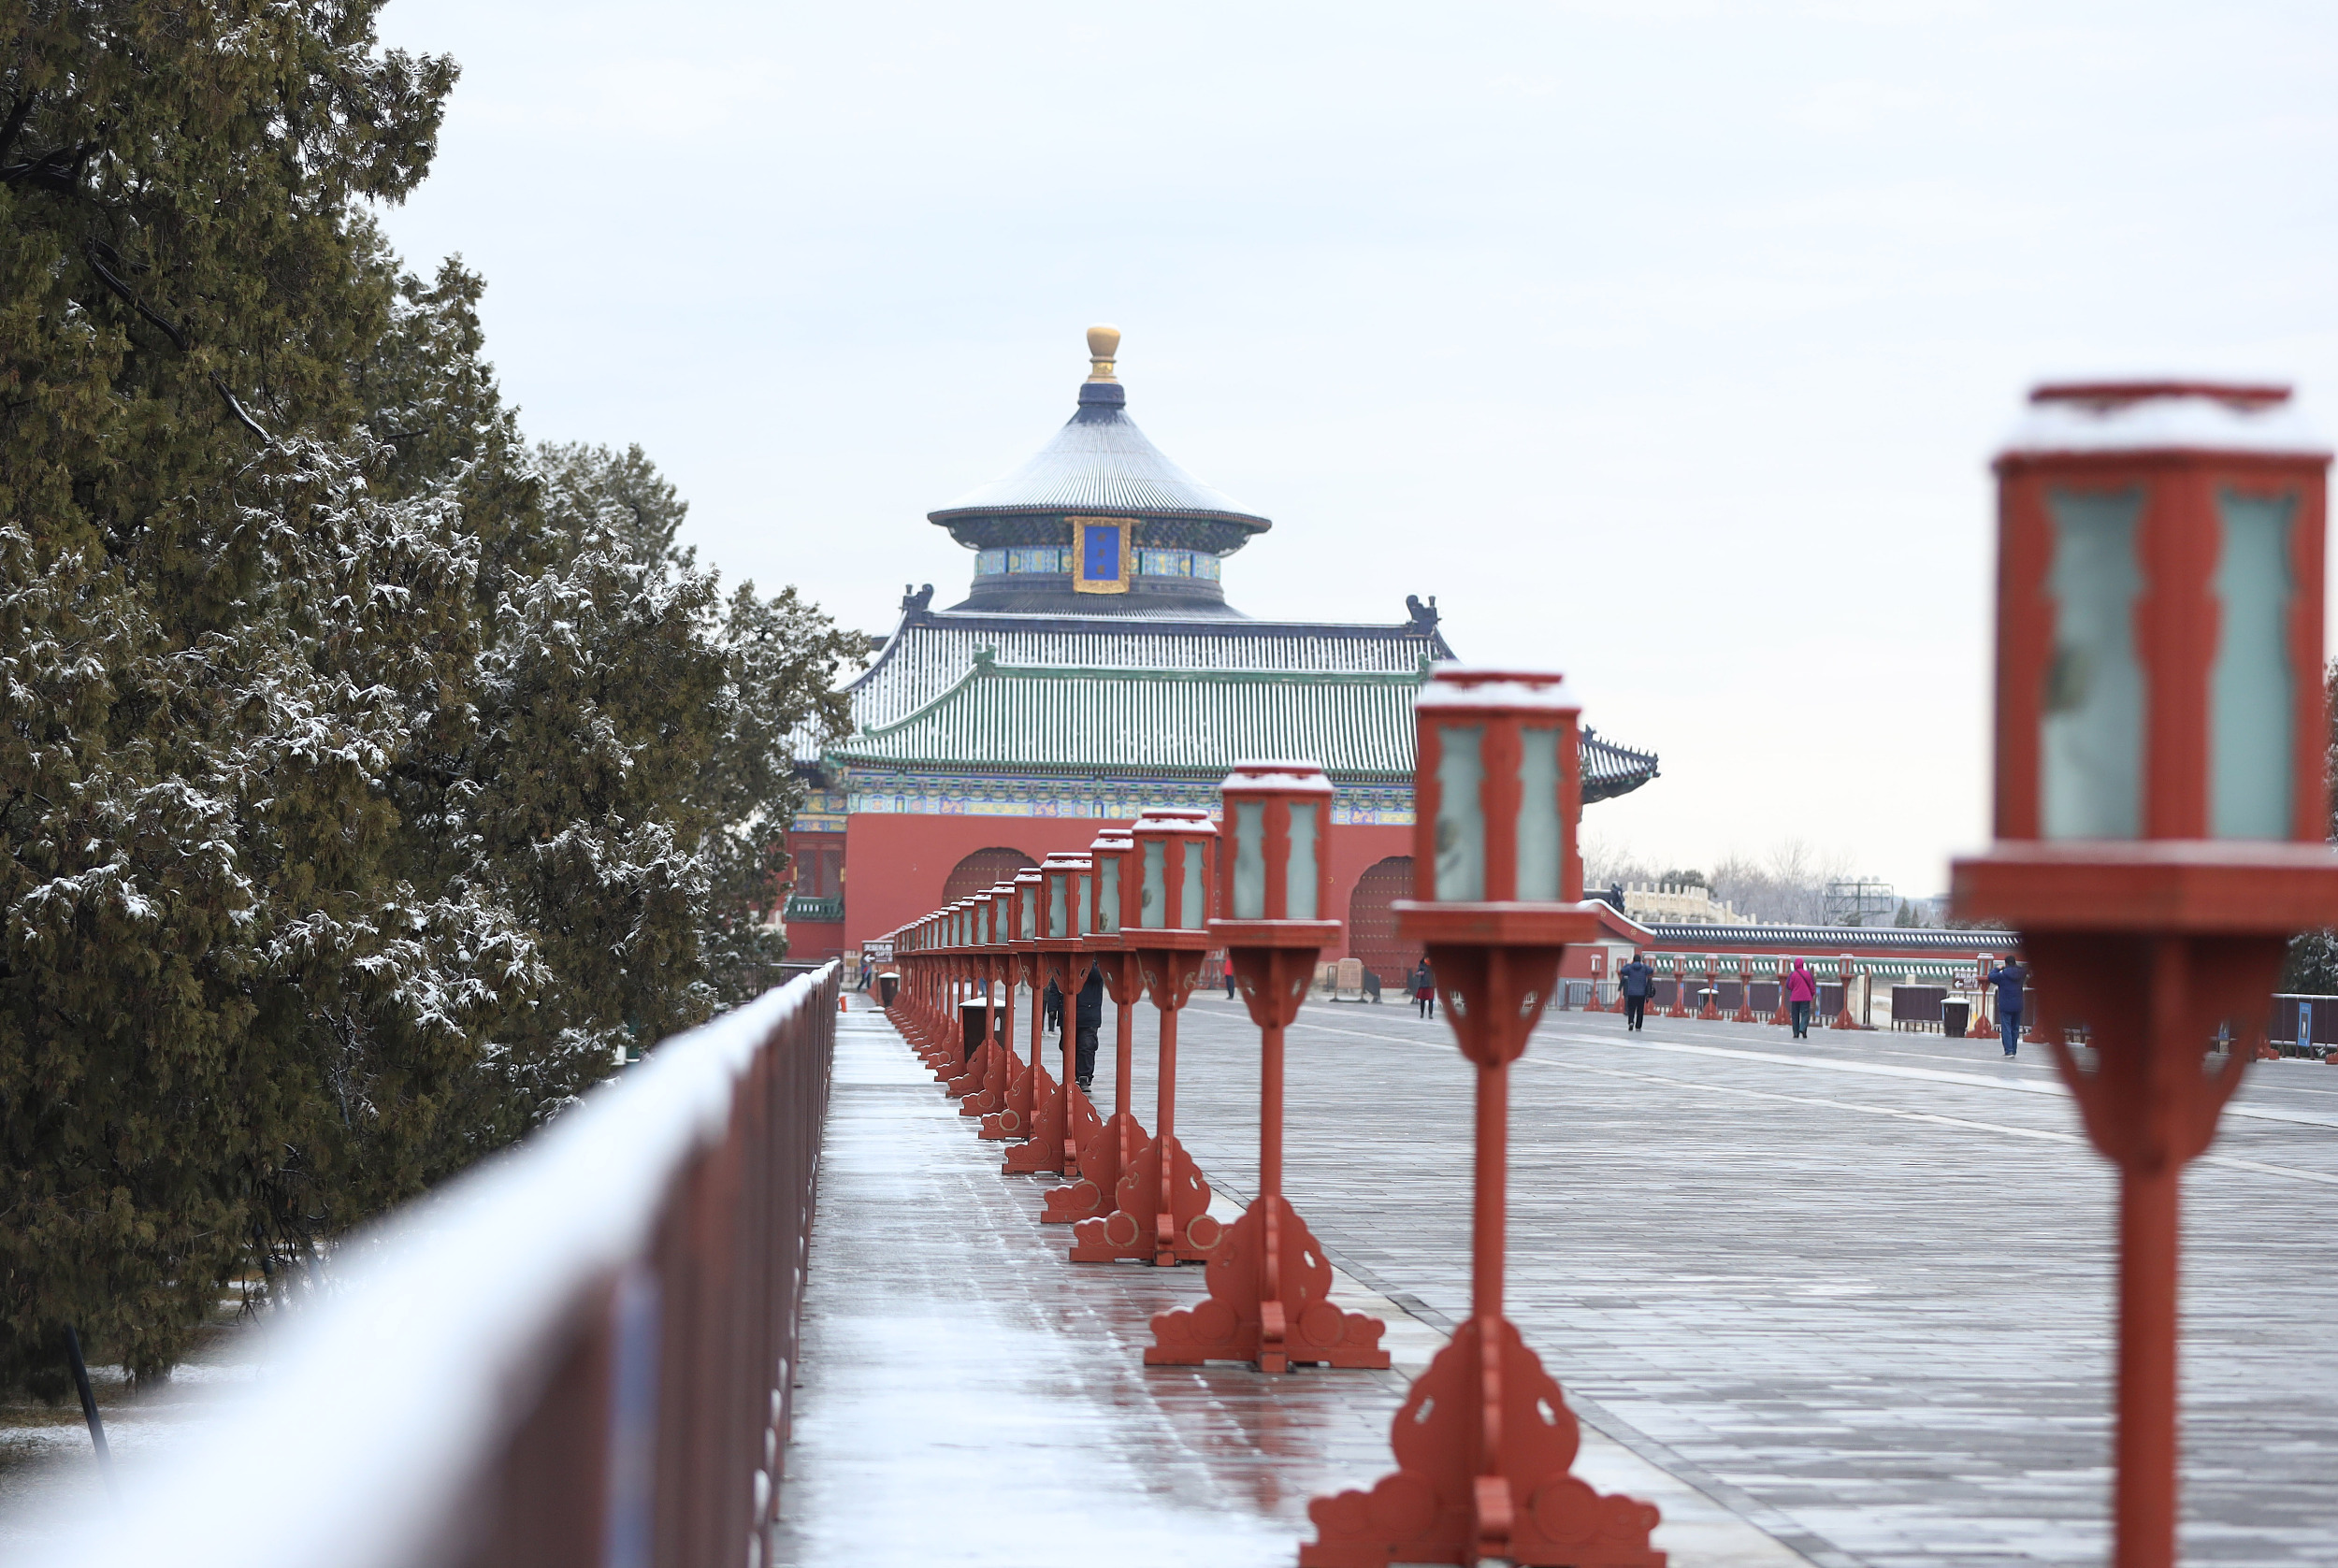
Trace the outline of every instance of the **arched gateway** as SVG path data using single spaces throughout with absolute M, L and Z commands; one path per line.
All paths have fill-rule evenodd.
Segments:
M 1376 974 L 1390 994 L 1400 992 L 1418 953 L 1408 949 L 1398 938 L 1393 906 L 1394 900 L 1411 897 L 1413 861 L 1408 855 L 1385 857 L 1368 868 L 1358 880 L 1349 903 L 1349 951 Z
M 999 883 L 1011 882 L 1021 870 L 1037 868 L 1039 860 L 1017 848 L 990 847 L 977 850 L 960 860 L 945 879 L 939 904 L 945 906 L 987 890 Z

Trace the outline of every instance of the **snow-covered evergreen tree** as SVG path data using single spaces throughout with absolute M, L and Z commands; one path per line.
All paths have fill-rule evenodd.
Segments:
M 834 677 L 859 643 L 793 595 L 729 594 L 673 548 L 682 504 L 640 451 L 527 447 L 483 355 L 476 278 L 451 262 L 428 284 L 399 271 L 366 215 L 423 178 L 455 66 L 378 48 L 372 0 L 205 6 L 35 0 L 0 15 L 0 1383 L 59 1389 L 61 1327 L 144 1376 L 170 1365 L 229 1279 L 284 1263 L 532 1127 L 608 1070 L 623 1042 L 647 1042 L 750 994 L 777 954 L 752 917 L 781 869 L 776 832 L 797 804 L 781 736 L 839 720 Z

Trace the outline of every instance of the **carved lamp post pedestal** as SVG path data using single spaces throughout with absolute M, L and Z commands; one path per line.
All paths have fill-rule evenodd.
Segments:
M 1728 1021 L 1739 1023 L 1753 1023 L 1757 1021 L 1752 1003 L 1752 961 L 1750 956 L 1741 955 L 1738 960 L 1738 979 L 1740 990 L 1739 1003 Z
M 1598 915 L 1580 902 L 1581 870 L 1574 841 L 1580 802 L 1579 712 L 1555 676 L 1443 669 L 1422 687 L 1417 701 L 1415 899 L 1395 905 L 1400 933 L 1427 950 L 1463 1052 L 1478 1067 L 1472 1313 L 1410 1390 L 1392 1427 L 1397 1468 L 1370 1490 L 1315 1500 L 1308 1510 L 1321 1538 L 1300 1547 L 1302 1568 L 1383 1568 L 1391 1562 L 1474 1563 L 1486 1557 L 1548 1568 L 1663 1568 L 1665 1555 L 1648 1545 L 1659 1511 L 1626 1496 L 1602 1496 L 1570 1473 L 1580 1433 L 1559 1387 L 1504 1315 L 1508 1064 L 1521 1054 L 1551 990 L 1566 943 L 1597 940 Z
M 1692 1011 L 1688 1004 L 1690 996 L 1689 961 L 1685 955 L 1672 958 L 1670 965 L 1675 984 L 1675 995 L 1671 1006 L 1662 1014 L 1667 1017 L 1683 1018 L 1692 1016 Z
M 1030 1143 L 1008 1152 L 1002 1170 L 1006 1173 L 1062 1173 L 1075 1165 L 1079 1142 L 1098 1125 L 1093 1112 L 1076 1087 L 1075 1064 L 1076 992 L 1086 974 L 1085 942 L 1092 913 L 1090 881 L 1093 862 L 1086 853 L 1061 852 L 1048 855 L 1042 863 L 1041 919 L 1043 934 L 1035 943 L 1042 976 L 1034 990 L 1052 985 L 1062 1000 L 1059 1031 L 1061 1076 L 1059 1080 L 1035 1068 L 1033 1114 Z
M 2114 1525 L 2116 1568 L 2170 1568 L 2176 1527 L 2179 1172 L 2213 1138 L 2220 1112 L 2250 1061 L 2290 935 L 2338 922 L 2338 858 L 2325 843 L 2322 684 L 2326 449 L 2294 425 L 2286 389 L 2161 384 L 2044 388 L 2000 458 L 1995 832 L 1990 853 L 1953 867 L 1954 907 L 1962 918 L 2001 918 L 2021 931 L 2045 1036 L 2096 1148 L 2120 1171 Z M 2095 1064 L 2082 1065 L 2062 1031 L 2089 1029 Z M 2215 1035 L 2232 1025 L 2232 1048 L 2212 1067 Z
M 1318 918 L 1332 898 L 1326 843 L 1335 792 L 1320 765 L 1310 762 L 1242 762 L 1221 786 L 1227 853 L 1208 934 L 1225 948 L 1248 1012 L 1262 1033 L 1258 1196 L 1215 1248 L 1207 1266 L 1208 1299 L 1193 1308 L 1156 1315 L 1147 1365 L 1194 1364 L 1212 1359 L 1249 1360 L 1262 1372 L 1281 1373 L 1301 1362 L 1375 1370 L 1391 1365 L 1378 1345 L 1382 1322 L 1340 1309 L 1329 1301 L 1333 1272 L 1320 1245 L 1282 1193 L 1284 1032 L 1305 1000 L 1322 947 L 1340 939 L 1340 922 Z
M 1038 868 L 1021 870 L 1012 884 L 1011 916 L 1005 938 L 1011 960 L 1007 985 L 1030 987 L 1030 1060 L 1024 1061 L 1014 1057 L 1011 1042 L 1002 1042 L 1007 1053 L 1006 1083 L 997 1109 L 983 1115 L 980 1136 L 985 1139 L 1028 1139 L 1036 1105 L 1034 1073 L 1045 1075 L 1041 1064 L 1044 1013 L 1044 985 L 1038 945 L 1041 917 L 1039 900 L 1044 880 Z
M 1133 850 L 1121 870 L 1121 936 L 1160 1014 L 1156 1135 L 1120 1177 L 1113 1213 L 1078 1223 L 1070 1255 L 1075 1261 L 1140 1259 L 1161 1266 L 1207 1261 L 1223 1230 L 1207 1213 L 1210 1190 L 1175 1133 L 1176 1014 L 1190 998 L 1212 939 L 1205 927 L 1215 884 L 1217 830 L 1205 810 L 1160 807 L 1144 813 L 1133 827 Z
M 1774 963 L 1778 986 L 1778 998 L 1774 1010 L 1767 1021 L 1769 1025 L 1779 1027 L 1791 1027 L 1792 1017 L 1786 982 L 1791 971 L 1792 957 L 1782 956 Z
M 1104 975 L 1106 992 L 1116 1010 L 1114 1114 L 1089 1136 L 1078 1152 L 1078 1179 L 1046 1193 L 1041 1219 L 1047 1223 L 1071 1223 L 1109 1214 L 1116 1206 L 1119 1182 L 1150 1141 L 1132 1111 L 1133 1009 L 1143 993 L 1143 976 L 1134 952 L 1122 941 L 1122 878 L 1134 843 L 1129 828 L 1115 827 L 1103 829 L 1090 846 L 1094 916 L 1085 947 L 1093 963 Z

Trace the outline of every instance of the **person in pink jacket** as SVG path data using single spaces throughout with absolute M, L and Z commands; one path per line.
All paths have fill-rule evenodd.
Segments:
M 1792 968 L 1785 979 L 1794 1039 L 1807 1039 L 1818 985 L 1816 977 L 1808 968 L 1805 960 L 1797 957 L 1793 962 Z

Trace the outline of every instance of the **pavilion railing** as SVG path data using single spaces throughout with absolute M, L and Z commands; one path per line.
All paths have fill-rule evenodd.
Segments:
M 124 1478 L 124 1508 L 51 1537 L 35 1561 L 85 1567 L 193 1561 L 249 1568 L 418 1568 L 424 1564 L 593 1564 L 612 1568 L 752 1568 L 762 1561 L 787 1436 L 819 1142 L 830 1085 L 840 969 L 831 963 L 663 1045 L 529 1140 L 343 1246 L 324 1296 L 285 1315 L 259 1382 L 215 1411 L 147 1475 Z

